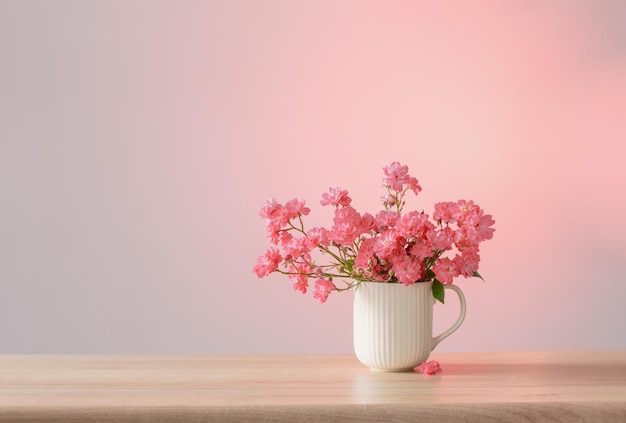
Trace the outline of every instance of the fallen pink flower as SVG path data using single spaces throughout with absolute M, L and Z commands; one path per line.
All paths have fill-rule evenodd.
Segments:
M 424 362 L 422 364 L 415 368 L 415 370 L 423 373 L 429 375 L 435 375 L 441 373 L 442 371 L 439 361 L 433 360 L 432 361 Z

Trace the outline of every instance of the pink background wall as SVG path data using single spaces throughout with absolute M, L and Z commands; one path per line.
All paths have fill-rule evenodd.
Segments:
M 473 199 L 495 217 L 497 232 L 482 248 L 481 272 L 488 282 L 460 280 L 468 301 L 468 317 L 460 330 L 441 344 L 438 351 L 626 348 L 626 224 L 626 7 L 623 1 L 486 1 L 482 2 L 318 1 L 0 1 L 0 353 L 180 352 L 239 353 L 250 352 L 351 352 L 351 294 L 332 296 L 324 306 L 292 290 L 289 281 L 278 276 L 258 281 L 251 270 L 257 255 L 268 246 L 257 210 L 270 194 L 283 202 L 297 195 L 313 209 L 311 224 L 329 223 L 329 210 L 319 206 L 320 195 L 332 185 L 349 189 L 357 209 L 375 211 L 379 206 L 381 167 L 397 159 L 408 166 L 424 190 L 408 207 L 430 211 L 435 201 Z M 459 306 L 453 301 L 435 309 L 438 331 L 453 321 Z

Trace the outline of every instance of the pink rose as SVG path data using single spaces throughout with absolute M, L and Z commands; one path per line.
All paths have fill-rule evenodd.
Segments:
M 318 279 L 315 283 L 313 297 L 321 303 L 325 303 L 329 295 L 332 291 L 337 289 L 331 280 L 325 279 Z
M 440 230 L 434 230 L 427 233 L 427 239 L 432 249 L 437 250 L 448 250 L 452 248 L 453 243 L 455 235 L 454 231 L 450 227 L 445 227 Z
M 277 270 L 278 266 L 282 260 L 282 258 L 277 248 L 271 247 L 265 252 L 257 258 L 257 263 L 253 269 L 256 274 L 259 278 L 264 278 L 269 274 Z
M 270 197 L 263 205 L 259 212 L 259 216 L 271 220 L 275 220 L 282 215 L 282 210 L 283 206 L 278 203 L 273 197 Z
M 432 266 L 432 271 L 435 273 L 437 280 L 444 284 L 453 284 L 453 278 L 457 277 L 460 273 L 455 264 L 452 260 L 446 257 L 438 259 L 436 264 Z
M 385 259 L 389 261 L 402 256 L 405 254 L 403 247 L 405 239 L 399 235 L 393 228 L 380 234 L 380 236 L 376 238 L 377 241 L 374 245 L 374 251 L 381 259 Z
M 324 228 L 315 228 L 311 228 L 307 233 L 306 238 L 306 244 L 309 249 L 312 249 L 321 245 L 328 245 L 328 231 Z
M 458 216 L 460 212 L 460 206 L 455 202 L 441 202 L 435 204 L 434 207 L 433 219 L 437 221 L 441 221 L 444 223 L 452 223 L 456 222 L 456 216 Z
M 288 221 L 297 217 L 300 215 L 307 215 L 310 213 L 310 209 L 306 207 L 304 202 L 294 198 L 294 199 L 290 200 L 285 204 L 283 212 L 283 216 L 282 217 L 285 225 Z
M 463 251 L 461 255 L 457 255 L 453 260 L 456 267 L 458 269 L 460 274 L 466 278 L 472 277 L 478 269 L 479 265 L 480 257 L 478 253 L 478 249 L 472 249 L 470 248 Z
M 426 214 L 415 211 L 411 211 L 400 216 L 395 223 L 395 227 L 399 234 L 405 237 L 422 237 L 424 233 L 431 229 L 434 229 L 434 225 L 428 221 L 428 215 Z
M 320 202 L 322 206 L 331 205 L 338 207 L 339 206 L 349 206 L 352 200 L 348 195 L 348 191 L 338 187 L 336 188 L 330 188 L 328 193 L 323 193 L 321 202 Z
M 368 233 L 374 231 L 376 231 L 377 227 L 377 223 L 375 217 L 369 213 L 368 214 L 367 212 L 362 214 L 360 222 L 360 232 L 363 233 Z
M 405 256 L 403 260 L 400 260 L 393 263 L 393 268 L 396 278 L 406 286 L 410 285 L 416 282 L 421 278 L 422 270 L 422 266 L 421 261 L 416 258 L 412 256 Z
M 403 191 L 403 185 L 410 183 L 410 177 L 408 174 L 408 166 L 404 165 L 404 166 L 397 162 L 394 162 L 389 165 L 383 168 L 384 175 L 383 182 L 384 185 L 391 188 L 392 190 L 399 191 Z
M 420 366 L 416 367 L 415 370 L 423 373 L 429 375 L 435 375 L 441 373 L 442 371 L 439 361 L 433 360 L 431 361 L 427 361 L 423 362 Z
M 301 237 L 301 238 L 290 237 L 288 241 L 283 243 L 283 250 L 285 255 L 290 255 L 294 260 L 302 256 L 302 255 L 310 252 L 310 248 L 308 246 L 306 242 L 306 238 Z
M 413 256 L 422 261 L 426 258 L 431 257 L 434 253 L 433 249 L 430 245 L 427 240 L 419 239 L 409 248 L 409 253 Z
M 378 226 L 378 231 L 381 232 L 391 227 L 394 227 L 400 216 L 397 212 L 389 211 L 381 211 L 376 215 L 375 219 Z
M 481 215 L 478 220 L 479 221 L 475 224 L 476 238 L 479 243 L 480 241 L 492 239 L 495 229 L 491 228 L 491 225 L 495 224 L 495 219 L 494 221 L 491 215 Z

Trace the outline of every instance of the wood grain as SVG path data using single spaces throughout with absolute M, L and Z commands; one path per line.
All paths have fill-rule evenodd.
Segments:
M 385 373 L 368 370 L 351 355 L 230 355 L 96 356 L 91 355 L 30 356 L 26 355 L 0 356 L 0 422 L 261 422 L 265 421 L 338 422 L 374 422 L 381 421 L 412 422 L 626 422 L 626 351 L 589 352 L 447 353 L 432 354 L 431 359 L 439 360 L 443 369 L 442 375 L 429 376 L 414 372 Z

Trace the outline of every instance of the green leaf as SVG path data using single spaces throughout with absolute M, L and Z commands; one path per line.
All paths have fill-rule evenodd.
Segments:
M 485 282 L 484 278 L 476 271 L 474 271 L 473 274 L 473 276 L 479 278 Z
M 347 273 L 351 274 L 353 270 L 354 261 L 348 259 L 343 263 L 345 268 L 347 271 Z
M 444 304 L 444 299 L 445 295 L 444 288 L 443 284 L 436 279 L 434 279 L 433 282 L 432 287 L 432 291 L 434 298 Z

